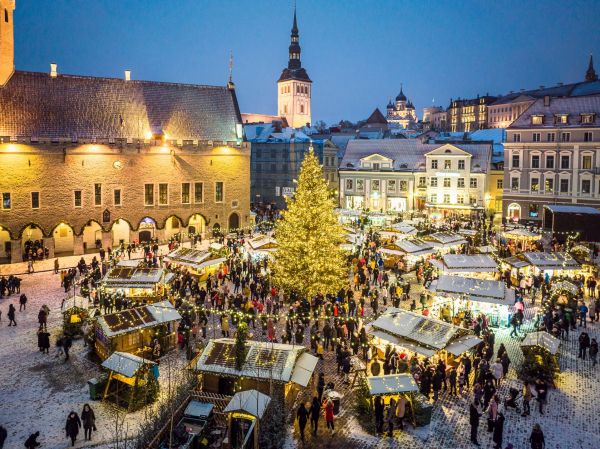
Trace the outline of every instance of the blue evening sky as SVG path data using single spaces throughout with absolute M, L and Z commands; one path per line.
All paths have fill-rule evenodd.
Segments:
M 503 93 L 514 90 L 583 80 L 590 52 L 596 56 L 596 69 L 600 74 L 600 1 L 547 0 L 529 1 L 485 0 L 476 1 L 325 0 L 298 0 L 298 20 L 303 64 L 313 81 L 313 121 L 322 119 L 329 124 L 344 119 L 355 120 L 366 118 L 375 107 L 385 108 L 388 99 L 396 96 L 403 82 L 405 94 L 414 102 L 420 117 L 423 107 L 436 103 L 447 106 L 450 98 Z M 242 112 L 276 113 L 276 80 L 286 63 L 294 0 L 16 0 L 16 67 L 22 70 L 49 71 L 49 62 L 57 62 L 59 73 L 121 77 L 124 69 L 132 69 L 132 78 L 178 82 L 225 85 L 227 79 L 229 51 L 234 53 L 234 77 Z

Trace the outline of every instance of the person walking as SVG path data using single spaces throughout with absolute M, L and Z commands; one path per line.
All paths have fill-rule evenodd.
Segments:
M 298 408 L 297 413 L 297 417 L 298 421 L 301 440 L 303 443 L 304 441 L 304 435 L 305 429 L 308 419 L 308 417 L 309 413 L 305 406 L 304 402 L 302 402 Z
M 578 339 L 579 345 L 579 351 L 578 358 L 582 358 L 584 360 L 586 359 L 586 355 L 588 348 L 590 345 L 590 338 L 587 332 L 586 333 L 585 331 L 580 334 Z
M 589 354 L 594 366 L 596 366 L 597 362 L 598 348 L 598 343 L 596 339 L 597 338 L 592 338 L 589 349 Z
M 60 267 L 58 258 L 55 258 L 54 263 L 54 274 L 58 274 L 59 273 L 59 269 Z
M 79 430 L 81 427 L 81 421 L 79 417 L 75 411 L 71 411 L 68 416 L 67 421 L 66 419 L 65 429 L 67 437 L 71 439 L 72 446 L 75 446 L 75 444 Z
M 398 425 L 400 429 L 400 430 L 404 430 L 403 421 L 406 411 L 406 400 L 404 396 L 403 395 L 399 395 L 396 408 L 396 416 L 398 420 Z
M 19 302 L 20 306 L 19 311 L 21 311 L 26 310 L 26 306 L 28 299 L 27 297 L 24 293 L 20 295 Z
M 469 412 L 470 416 L 469 420 L 471 428 L 471 441 L 474 445 L 478 446 L 480 445 L 477 438 L 478 434 L 479 420 L 481 416 L 478 409 L 478 405 L 474 400 L 470 405 Z
M 529 441 L 531 445 L 531 449 L 545 449 L 545 442 L 544 435 L 539 424 L 535 424 L 533 427 L 532 432 L 529 437 Z
M 72 346 L 72 339 L 69 335 L 65 335 L 63 341 L 63 349 L 65 356 L 65 362 L 69 360 L 69 351 Z
M 7 315 L 9 319 L 9 327 L 14 325 L 15 327 L 17 324 L 15 318 L 16 309 L 13 304 L 10 304 L 9 307 Z
M 317 385 L 317 392 L 318 396 L 317 396 L 319 403 L 321 403 L 325 386 L 324 372 L 320 372 Z
M 384 419 L 384 403 L 381 396 L 376 396 L 374 402 L 375 419 L 376 425 L 376 430 L 378 434 L 383 433 Z
M 318 424 L 318 423 L 320 416 L 320 402 L 316 396 L 314 398 L 313 396 L 313 401 L 309 413 L 310 411 L 310 416 L 311 424 L 313 432 L 313 436 L 317 436 Z
M 332 436 L 335 431 L 334 424 L 334 408 L 333 401 L 329 398 L 328 398 L 325 403 L 324 407 L 323 407 L 325 411 L 325 416 L 327 428 L 331 429 L 331 432 Z
M 542 416 L 544 413 L 543 409 L 547 399 L 547 386 L 546 382 L 542 379 L 537 379 L 535 387 L 537 395 L 537 399 L 539 406 L 539 411 Z
M 388 436 L 391 437 L 393 436 L 394 423 L 396 410 L 396 403 L 393 397 L 390 401 L 387 411 L 387 415 L 386 418 L 388 426 Z
M 503 433 L 503 428 L 505 419 L 503 413 L 499 409 L 497 416 L 494 427 L 492 440 L 495 444 L 494 449 L 502 449 Z
M 83 407 L 81 415 L 81 420 L 83 425 L 84 431 L 84 437 L 86 441 L 91 441 L 92 432 L 97 430 L 95 422 L 96 418 L 95 419 L 95 414 L 93 410 L 87 402 Z
M 525 381 L 523 386 L 523 390 L 522 394 L 523 398 L 522 401 L 523 411 L 521 416 L 525 417 L 530 415 L 530 402 L 532 398 L 532 394 L 529 382 Z
M 42 445 L 40 444 L 37 440 L 38 436 L 39 438 L 40 432 L 38 431 L 29 436 L 25 442 L 24 445 L 27 449 L 34 449 Z

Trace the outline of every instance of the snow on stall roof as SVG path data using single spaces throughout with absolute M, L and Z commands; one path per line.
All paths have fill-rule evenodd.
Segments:
M 239 411 L 245 412 L 257 418 L 261 419 L 271 400 L 269 396 L 262 393 L 256 390 L 244 390 L 246 391 L 237 392 L 232 398 L 223 411 L 223 413 L 227 413 Z
M 180 314 L 170 302 L 166 300 L 166 301 L 159 302 L 146 306 L 147 309 L 152 315 L 158 323 L 162 323 L 174 321 L 183 319 Z
M 534 346 L 539 346 L 547 350 L 551 354 L 556 354 L 558 351 L 560 343 L 560 340 L 552 335 L 544 331 L 537 332 L 532 332 L 527 334 L 525 338 L 521 344 L 521 347 Z
M 511 256 L 513 257 L 506 258 L 505 261 L 507 263 L 515 268 L 523 268 L 527 266 L 532 265 L 529 262 L 515 256 Z
M 454 355 L 458 356 L 478 345 L 482 340 L 478 337 L 474 335 L 466 335 L 456 339 L 446 346 L 445 350 Z
M 118 267 L 138 267 L 139 265 L 142 261 L 142 259 L 122 259 L 124 260 L 120 260 L 117 264 Z
M 319 359 L 312 355 L 307 352 L 303 352 L 297 359 L 296 364 L 292 373 L 291 381 L 305 388 L 308 384 L 314 371 Z
M 102 329 L 105 336 L 110 338 L 119 335 L 139 330 L 148 327 L 152 327 L 165 322 L 180 320 L 181 316 L 167 300 L 153 305 L 146 305 L 134 308 L 124 310 L 114 313 L 101 316 L 97 318 L 97 323 Z
M 406 253 L 414 255 L 424 254 L 434 252 L 434 246 L 429 242 L 419 239 L 409 239 L 397 242 L 397 246 Z
M 102 284 L 106 287 L 111 288 L 132 288 L 139 287 L 150 288 L 162 281 L 165 271 L 163 268 L 150 268 L 128 267 L 116 266 L 109 270 L 102 280 Z
M 466 254 L 447 254 L 443 256 L 443 264 L 448 271 L 461 272 L 493 272 L 497 271 L 498 266 L 491 256 L 484 254 L 464 255 Z
M 129 378 L 134 377 L 138 370 L 144 365 L 155 365 L 155 362 L 151 361 L 129 353 L 121 352 L 118 351 L 113 353 L 105 360 L 100 364 L 105 368 L 111 370 L 124 376 Z
M 194 400 L 191 400 L 184 412 L 184 416 L 195 417 L 209 417 L 215 406 L 211 403 Z
M 431 283 L 429 290 L 435 292 L 461 298 L 466 298 L 470 300 L 495 304 L 514 305 L 515 290 L 507 288 L 503 281 L 499 281 L 446 275 L 442 275 L 436 280 Z
M 541 252 L 524 252 L 523 255 L 530 264 L 540 269 L 561 269 L 572 270 L 580 268 L 579 264 L 570 254 L 562 252 L 555 252 L 551 253 Z
M 444 245 L 456 245 L 463 244 L 467 243 L 463 236 L 457 233 L 451 232 L 439 232 L 431 234 L 427 237 L 436 243 Z
M 249 239 L 248 243 L 253 250 L 275 250 L 277 247 L 277 243 L 275 239 L 266 235 L 260 235 L 250 240 Z
M 419 390 L 418 386 L 411 374 L 391 374 L 388 375 L 368 377 L 367 380 L 370 395 L 394 394 L 412 392 Z
M 188 266 L 198 270 L 211 265 L 217 265 L 226 261 L 225 258 L 216 256 L 209 251 L 186 248 L 178 248 L 165 256 L 165 260 L 169 262 L 184 266 Z

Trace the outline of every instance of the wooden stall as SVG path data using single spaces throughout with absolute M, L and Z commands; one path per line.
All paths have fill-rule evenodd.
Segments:
M 112 294 L 117 293 L 122 294 L 124 298 L 145 303 L 150 302 L 159 301 L 166 296 L 169 284 L 175 275 L 162 268 L 148 268 L 116 266 L 110 269 L 103 278 L 100 285 L 101 292 Z
M 532 274 L 537 275 L 541 273 L 550 276 L 561 276 L 565 275 L 569 276 L 573 276 L 581 273 L 582 269 L 581 265 L 575 259 L 571 254 L 563 252 L 554 252 L 550 253 L 544 252 L 524 252 L 523 255 L 524 259 L 531 265 L 531 270 Z
M 201 281 L 205 281 L 209 275 L 213 274 L 219 270 L 222 265 L 226 262 L 226 258 L 217 252 L 212 251 L 199 250 L 181 247 L 167 254 L 164 259 L 169 265 L 169 266 L 186 270 Z
M 498 265 L 491 256 L 484 254 L 466 255 L 464 254 L 445 254 L 440 260 L 431 260 L 432 265 L 436 268 L 440 274 L 455 275 L 473 277 L 478 277 L 484 279 L 494 279 L 498 271 Z
M 228 446 L 232 449 L 259 449 L 259 445 L 260 425 L 271 400 L 269 396 L 256 390 L 244 390 L 236 393 L 222 412 L 227 413 L 228 431 Z
M 275 239 L 267 235 L 258 235 L 248 241 L 248 251 L 251 256 L 256 259 L 263 259 L 266 257 L 271 257 L 273 253 L 277 251 L 278 245 Z

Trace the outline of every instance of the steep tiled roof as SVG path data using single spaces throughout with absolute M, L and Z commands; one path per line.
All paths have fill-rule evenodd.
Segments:
M 366 121 L 367 124 L 382 124 L 387 125 L 387 121 L 386 119 L 378 108 L 376 108 Z
M 393 170 L 398 171 L 425 171 L 426 153 L 448 144 L 425 144 L 415 139 L 394 139 L 366 140 L 358 139 L 349 141 L 344 156 L 340 165 L 340 170 L 355 170 L 360 168 L 360 160 L 370 155 L 378 154 L 393 160 Z M 451 145 L 472 154 L 472 172 L 487 172 L 492 150 L 490 144 L 452 144 Z
M 554 98 L 550 100 L 549 106 L 545 106 L 543 97 L 537 100 L 510 125 L 508 129 L 523 128 L 572 128 L 584 126 L 587 127 L 596 127 L 600 126 L 600 95 L 591 96 Z M 580 114 L 594 114 L 594 123 L 582 125 L 580 122 Z M 568 124 L 555 124 L 554 118 L 556 114 L 568 114 Z M 543 115 L 543 125 L 532 125 L 531 120 L 531 115 Z
M 0 91 L 0 136 L 91 139 L 96 138 L 145 138 L 149 134 L 164 134 L 169 139 L 235 141 L 236 137 L 236 126 L 240 120 L 234 93 L 225 87 L 219 87 L 144 81 L 127 81 L 120 79 L 62 75 L 53 78 L 44 73 L 17 71 Z
M 556 97 L 572 97 L 585 95 L 600 94 L 600 81 L 594 81 L 592 82 L 582 82 L 566 84 L 542 88 L 510 93 L 499 98 L 492 105 L 508 104 L 513 102 L 520 97 L 531 97 L 532 99 L 541 98 L 545 96 Z

